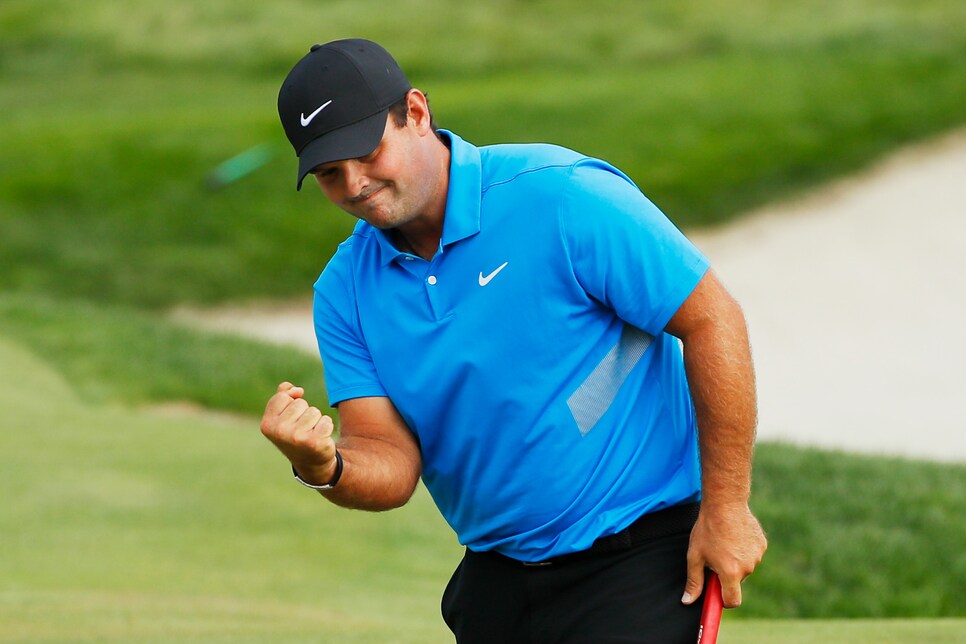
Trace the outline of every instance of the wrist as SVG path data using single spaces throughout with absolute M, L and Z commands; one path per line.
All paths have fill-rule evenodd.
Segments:
M 732 510 L 740 508 L 745 508 L 749 506 L 750 497 L 739 494 L 727 495 L 718 495 L 703 493 L 701 499 L 701 506 L 710 510 Z
M 750 481 L 740 479 L 736 477 L 713 477 L 707 475 L 703 477 L 701 496 L 702 507 L 709 507 L 726 509 L 744 506 L 748 506 L 751 494 Z
M 312 472 L 310 468 L 304 470 L 307 476 L 308 480 L 302 477 L 293 463 L 292 467 L 292 471 L 296 480 L 303 485 L 312 489 L 323 490 L 334 488 L 339 481 L 342 475 L 344 467 L 343 457 L 337 448 L 335 451 L 334 464 L 326 468 L 324 472 L 318 472 L 319 476 L 313 476 L 317 472 Z M 323 481 L 320 483 L 315 483 L 316 480 Z

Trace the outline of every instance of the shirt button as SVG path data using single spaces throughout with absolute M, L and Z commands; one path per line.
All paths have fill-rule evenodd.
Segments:
M 404 259 L 406 261 L 413 261 L 414 259 L 413 257 L 409 256 L 405 256 Z
M 428 277 L 427 282 L 431 285 L 435 285 L 437 282 L 437 277 L 433 275 L 432 275 Z

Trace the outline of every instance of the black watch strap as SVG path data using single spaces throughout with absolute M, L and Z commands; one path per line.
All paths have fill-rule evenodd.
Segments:
M 341 453 L 336 449 L 336 470 L 331 480 L 327 483 L 323 485 L 314 485 L 307 482 L 301 478 L 293 465 L 292 470 L 294 476 L 297 481 L 303 485 L 312 489 L 321 490 L 326 490 L 334 488 L 339 481 L 343 471 L 343 459 Z

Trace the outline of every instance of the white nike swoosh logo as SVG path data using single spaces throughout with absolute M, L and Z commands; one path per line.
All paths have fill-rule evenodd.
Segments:
M 325 108 L 332 103 L 332 100 L 329 100 L 318 108 L 307 117 L 303 114 L 305 113 L 300 114 L 300 122 L 303 127 L 307 127 L 316 116 Z
M 488 275 L 484 277 L 482 272 L 479 273 L 479 286 L 485 286 L 498 274 L 508 265 L 508 262 L 504 262 L 504 263 Z

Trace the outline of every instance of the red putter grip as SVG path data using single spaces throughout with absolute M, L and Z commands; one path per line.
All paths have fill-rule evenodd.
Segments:
M 715 644 L 717 639 L 723 605 L 720 581 L 714 572 L 708 570 L 707 575 L 702 614 L 697 639 L 697 644 Z

